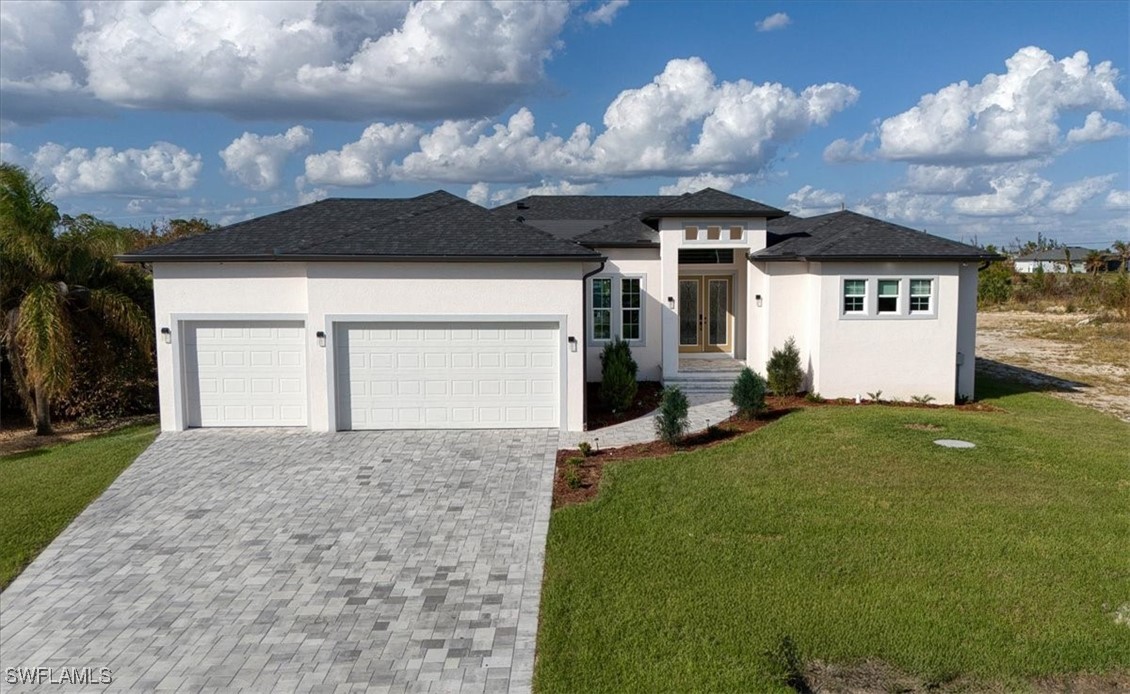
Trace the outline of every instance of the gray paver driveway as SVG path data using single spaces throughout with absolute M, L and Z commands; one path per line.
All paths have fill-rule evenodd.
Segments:
M 286 430 L 200 430 L 162 436 L 0 596 L 0 656 L 2 667 L 111 668 L 114 689 L 305 691 L 504 691 L 530 688 L 545 536 L 548 523 L 557 431 L 427 431 L 320 434 Z

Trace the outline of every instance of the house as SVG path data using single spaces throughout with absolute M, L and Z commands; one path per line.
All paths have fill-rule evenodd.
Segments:
M 599 348 L 617 335 L 630 342 L 643 379 L 678 383 L 720 371 L 728 380 L 744 362 L 761 371 L 772 350 L 791 336 L 800 348 L 810 388 L 832 398 L 882 390 L 888 396 L 932 395 L 941 404 L 972 395 L 977 268 L 994 256 L 979 249 L 847 211 L 805 219 L 739 196 L 708 189 L 680 196 L 532 196 L 490 211 L 442 191 L 405 199 L 328 199 L 122 256 L 152 266 L 157 326 L 162 429 L 216 426 L 305 426 L 317 432 L 354 429 L 554 427 L 575 431 L 585 428 L 585 380 L 599 380 Z
M 1058 247 L 1033 252 L 1017 256 L 1014 261 L 1015 270 L 1019 273 L 1029 274 L 1041 270 L 1048 273 L 1068 273 L 1068 263 L 1070 263 L 1070 272 L 1083 273 L 1088 272 L 1087 263 L 1088 256 L 1096 250 L 1080 247 Z

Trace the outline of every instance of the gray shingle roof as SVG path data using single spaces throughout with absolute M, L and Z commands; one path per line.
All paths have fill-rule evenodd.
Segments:
M 557 259 L 598 260 L 599 254 L 578 244 L 558 238 L 515 221 L 504 219 L 477 205 L 442 190 L 412 198 L 384 199 L 355 199 L 333 198 L 224 227 L 212 232 L 155 246 L 121 257 L 131 262 L 232 259 L 262 260 L 273 259 L 356 259 L 377 260 L 416 259 L 454 260 L 467 259 L 503 260 Z
M 1014 259 L 1018 261 L 1065 261 L 1066 259 L 1064 246 L 1021 255 Z M 1095 252 L 1095 249 L 1079 247 L 1066 247 L 1070 252 L 1072 262 L 1084 261 L 1090 253 Z
M 644 218 L 656 218 L 666 216 L 689 215 L 718 216 L 757 216 L 771 219 L 786 216 L 787 212 L 749 199 L 711 188 L 706 188 L 693 193 L 669 198 L 667 203 L 650 209 L 645 212 Z
M 906 227 L 849 211 L 841 211 L 810 218 L 786 217 L 768 222 L 768 247 L 750 255 L 753 260 L 860 260 L 883 259 L 947 260 L 992 260 L 1000 257 L 980 248 L 932 235 Z

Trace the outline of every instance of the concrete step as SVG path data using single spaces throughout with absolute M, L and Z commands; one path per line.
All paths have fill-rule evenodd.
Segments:
M 710 379 L 690 379 L 678 378 L 664 381 L 664 386 L 677 386 L 685 393 L 710 393 L 729 394 L 734 381 L 734 378 Z

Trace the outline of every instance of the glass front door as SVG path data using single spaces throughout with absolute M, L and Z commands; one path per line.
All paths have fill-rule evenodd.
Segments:
M 731 297 L 732 278 L 727 276 L 682 276 L 679 280 L 679 352 L 732 352 L 733 311 Z

